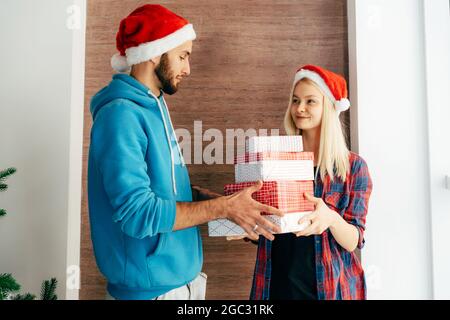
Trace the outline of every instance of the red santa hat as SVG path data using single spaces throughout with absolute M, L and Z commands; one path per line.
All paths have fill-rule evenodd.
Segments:
M 335 109 L 338 113 L 348 110 L 350 106 L 350 101 L 348 100 L 348 96 L 346 80 L 340 75 L 320 67 L 312 65 L 305 65 L 297 70 L 294 81 L 295 86 L 301 79 L 305 78 L 309 79 L 318 85 L 325 95 L 331 100 L 334 105 Z
M 125 72 L 129 70 L 132 65 L 147 61 L 163 54 L 182 44 L 187 41 L 196 39 L 196 34 L 192 25 L 185 19 L 177 15 L 161 5 L 156 5 L 148 4 L 138 8 L 121 21 L 119 30 L 116 37 L 116 45 L 119 52 L 114 55 L 111 60 L 111 64 L 114 69 L 119 72 Z

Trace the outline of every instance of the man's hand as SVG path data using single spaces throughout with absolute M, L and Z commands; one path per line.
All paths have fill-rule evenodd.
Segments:
M 224 197 L 224 214 L 226 218 L 236 223 L 244 229 L 250 239 L 254 240 L 258 240 L 260 234 L 270 240 L 274 239 L 273 233 L 281 232 L 280 227 L 266 219 L 261 214 L 262 211 L 273 215 L 283 216 L 283 212 L 276 208 L 262 204 L 254 200 L 251 196 L 254 192 L 260 190 L 263 184 L 262 181 L 258 181 L 255 185 L 246 188 L 232 195 Z
M 251 196 L 254 192 L 260 190 L 263 184 L 260 180 L 259 182 L 232 195 L 228 196 L 221 196 L 217 194 L 217 198 L 209 200 L 194 202 L 176 202 L 176 213 L 175 222 L 172 230 L 175 231 L 199 225 L 215 219 L 224 218 L 229 219 L 244 229 L 250 239 L 254 240 L 258 240 L 260 234 L 270 240 L 274 239 L 272 233 L 277 233 L 282 232 L 280 228 L 260 214 L 262 212 L 282 216 L 284 215 L 279 209 L 262 204 L 254 200 Z M 215 194 L 211 192 L 210 196 Z

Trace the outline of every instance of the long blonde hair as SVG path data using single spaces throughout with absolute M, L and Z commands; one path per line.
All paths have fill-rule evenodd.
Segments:
M 349 152 L 344 134 L 343 126 L 340 121 L 338 114 L 334 107 L 332 102 L 314 82 L 307 78 L 303 78 L 292 86 L 288 107 L 284 119 L 284 126 L 285 130 L 288 135 L 302 135 L 301 130 L 297 128 L 291 114 L 291 104 L 294 91 L 297 84 L 303 81 L 316 87 L 323 94 L 323 111 L 321 123 L 319 153 L 317 163 L 322 181 L 324 181 L 326 175 L 328 174 L 332 182 L 338 176 L 344 183 L 346 180 L 346 176 L 350 169 L 349 158 Z

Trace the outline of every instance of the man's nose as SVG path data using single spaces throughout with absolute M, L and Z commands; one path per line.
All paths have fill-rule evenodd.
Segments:
M 187 63 L 183 69 L 182 71 L 185 76 L 189 76 L 190 74 L 190 64 L 188 61 Z

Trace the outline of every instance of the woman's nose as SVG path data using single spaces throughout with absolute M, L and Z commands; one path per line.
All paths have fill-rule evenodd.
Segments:
M 299 103 L 296 111 L 298 112 L 296 113 L 304 113 L 306 110 L 306 108 L 304 104 L 303 103 Z

